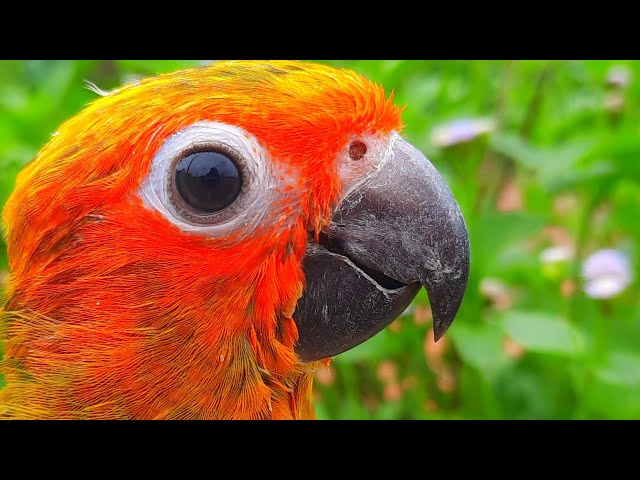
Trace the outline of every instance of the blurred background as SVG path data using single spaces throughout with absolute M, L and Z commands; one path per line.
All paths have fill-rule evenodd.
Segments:
M 406 313 L 373 339 L 341 355 L 319 371 L 316 379 L 317 415 L 323 419 L 615 419 L 640 418 L 640 303 L 638 295 L 638 245 L 640 230 L 640 61 L 362 61 L 322 61 L 327 64 L 354 69 L 395 92 L 395 102 L 404 106 L 405 136 L 431 159 L 450 186 L 466 218 L 471 241 L 471 272 L 467 293 L 455 322 L 442 340 L 434 344 L 428 299 L 423 290 Z M 42 147 L 60 123 L 97 97 L 83 85 L 87 79 L 105 91 L 148 75 L 205 64 L 210 61 L 4 61 L 0 62 L 0 208 L 10 194 L 16 174 Z M 8 270 L 4 243 L 0 239 L 0 286 Z

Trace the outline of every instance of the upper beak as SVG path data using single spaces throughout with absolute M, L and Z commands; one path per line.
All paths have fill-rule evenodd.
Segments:
M 303 264 L 306 276 L 306 288 L 293 315 L 300 333 L 296 352 L 305 360 L 315 360 L 335 355 L 355 346 L 377 333 L 396 318 L 410 303 L 422 285 L 428 292 L 434 321 L 434 336 L 437 341 L 452 323 L 463 298 L 469 272 L 469 246 L 467 230 L 459 207 L 441 176 L 423 154 L 395 133 L 390 152 L 374 174 L 345 197 L 334 213 L 328 232 L 322 232 L 320 245 L 310 243 Z

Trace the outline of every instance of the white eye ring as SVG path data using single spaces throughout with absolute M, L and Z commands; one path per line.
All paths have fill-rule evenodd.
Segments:
M 270 167 L 271 163 L 267 153 L 253 136 L 238 127 L 218 122 L 201 121 L 176 133 L 166 140 L 152 160 L 149 174 L 140 186 L 139 194 L 147 207 L 157 210 L 172 223 L 184 231 L 209 236 L 221 236 L 233 231 L 241 230 L 246 232 L 253 229 L 262 222 L 273 201 L 269 192 L 273 190 L 273 177 Z M 209 215 L 197 215 L 185 214 L 185 209 L 176 203 L 171 170 L 175 168 L 176 160 L 189 151 L 209 148 L 213 146 L 225 146 L 238 154 L 237 160 L 243 176 L 243 183 L 239 196 L 228 208 Z

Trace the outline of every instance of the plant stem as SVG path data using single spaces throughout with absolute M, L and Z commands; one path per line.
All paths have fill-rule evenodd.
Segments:
M 589 236 L 592 217 L 604 194 L 604 188 L 598 188 L 589 199 L 582 213 L 577 233 L 575 251 L 571 277 L 573 283 L 577 288 L 580 284 L 580 272 L 581 260 L 584 255 Z M 594 348 L 573 360 L 578 368 L 572 377 L 577 399 L 576 412 L 577 418 L 583 418 L 586 414 L 586 399 L 593 384 L 593 368 L 594 362 L 598 356 L 597 352 L 598 348 Z M 567 317 L 571 323 L 578 324 L 582 317 L 579 311 L 580 302 L 584 299 L 578 291 L 568 299 Z M 598 337 L 602 328 L 602 318 L 595 318 L 591 325 L 592 337 Z
M 544 97 L 545 88 L 550 81 L 555 70 L 555 65 L 550 63 L 545 66 L 540 73 L 537 79 L 533 95 L 528 107 L 525 117 L 520 130 L 520 133 L 523 138 L 529 138 L 540 112 Z

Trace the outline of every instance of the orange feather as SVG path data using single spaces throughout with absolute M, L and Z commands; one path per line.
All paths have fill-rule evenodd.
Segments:
M 0 418 L 258 418 L 312 418 L 311 389 L 315 364 L 302 364 L 293 351 L 298 332 L 291 317 L 305 281 L 301 265 L 309 227 L 319 229 L 327 223 L 342 190 L 333 160 L 354 136 L 401 130 L 400 111 L 379 87 L 357 74 L 320 65 L 291 62 L 219 62 L 208 67 L 177 72 L 147 79 L 101 98 L 67 121 L 20 174 L 3 214 L 11 271 L 4 314 L 0 311 L 0 337 L 6 352 L 0 366 L 7 387 L 0 389 Z M 215 238 L 186 233 L 144 205 L 137 192 L 150 169 L 151 161 L 165 140 L 201 119 L 239 126 L 255 137 L 274 163 L 297 172 L 297 184 L 283 195 L 296 194 L 297 203 L 286 222 L 271 217 L 246 238 Z

